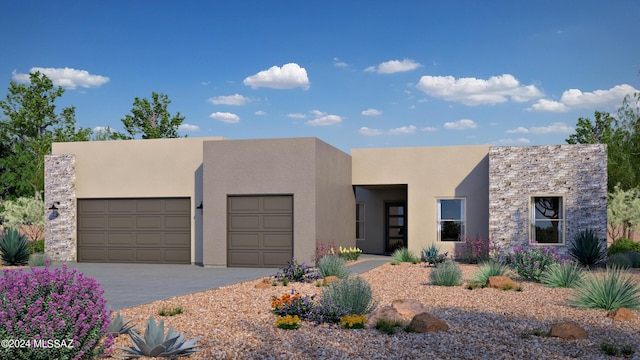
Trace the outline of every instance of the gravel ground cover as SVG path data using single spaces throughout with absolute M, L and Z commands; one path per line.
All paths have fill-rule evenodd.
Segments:
M 629 321 L 613 321 L 605 310 L 589 310 L 572 308 L 566 304 L 572 290 L 547 288 L 533 282 L 522 282 L 522 292 L 487 289 L 468 290 L 463 287 L 442 287 L 431 285 L 429 279 L 431 269 L 422 264 L 386 264 L 360 275 L 374 288 L 374 297 L 384 306 L 397 299 L 415 299 L 421 301 L 430 313 L 448 322 L 451 326 L 450 331 L 438 333 L 404 333 L 385 335 L 372 328 L 356 330 L 343 329 L 336 325 L 315 325 L 303 321 L 298 330 L 279 330 L 275 325 L 276 316 L 270 312 L 271 297 L 290 292 L 292 287 L 303 295 L 321 293 L 322 288 L 311 284 L 291 283 L 287 286 L 274 286 L 264 289 L 254 288 L 260 280 L 242 283 L 194 294 L 182 296 L 122 310 L 121 314 L 135 322 L 142 332 L 146 321 L 152 314 L 157 320 L 164 319 L 165 327 L 172 326 L 178 331 L 187 333 L 189 338 L 200 337 L 201 351 L 184 359 L 575 359 L 611 359 L 600 350 L 600 344 L 605 340 L 620 346 L 629 345 L 636 349 L 635 358 L 640 358 L 640 317 L 636 311 L 636 319 Z M 576 321 L 587 331 L 589 338 L 584 340 L 565 340 L 538 335 L 549 330 L 550 324 L 562 321 Z M 159 309 L 179 306 L 185 310 L 181 315 L 158 317 Z M 473 265 L 461 265 L 464 279 L 470 279 L 478 267 Z M 116 345 L 128 347 L 130 343 L 128 336 L 120 336 L 116 341 Z M 123 352 L 116 348 L 114 356 Z M 640 281 L 640 274 L 633 275 Z

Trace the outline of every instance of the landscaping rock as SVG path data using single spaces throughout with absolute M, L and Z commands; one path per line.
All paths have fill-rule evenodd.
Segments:
M 414 299 L 400 299 L 392 301 L 392 307 L 395 308 L 398 313 L 402 316 L 408 319 L 412 318 L 416 315 L 425 312 L 425 309 L 422 303 Z
M 582 339 L 589 338 L 586 332 L 577 322 L 563 322 L 561 323 L 556 323 L 551 325 L 550 336 L 553 337 L 558 337 L 567 340 Z
M 508 289 L 517 289 L 519 286 L 519 284 L 506 276 L 491 276 L 488 280 L 487 287 L 492 288 L 507 290 Z
M 617 321 L 627 321 L 635 319 L 635 315 L 634 312 L 626 308 L 623 307 L 610 312 L 609 312 L 608 316 L 612 318 L 612 320 Z
M 418 333 L 433 332 L 447 331 L 450 327 L 447 322 L 437 317 L 425 312 L 419 314 L 414 316 L 409 325 L 412 330 Z
M 254 286 L 256 287 L 254 288 L 261 289 L 266 289 L 272 287 L 272 285 L 270 283 L 260 282 Z
M 407 322 L 398 312 L 393 306 L 379 306 L 374 312 L 370 314 L 368 321 L 369 326 L 375 326 L 376 321 L 379 319 L 385 319 L 389 321 L 396 322 Z

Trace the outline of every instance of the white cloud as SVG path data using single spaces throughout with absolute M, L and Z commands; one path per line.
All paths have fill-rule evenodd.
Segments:
M 257 111 L 256 112 L 255 110 L 254 115 L 261 116 L 267 115 L 268 114 L 264 111 L 260 110 Z
M 181 124 L 178 129 L 179 131 L 188 132 L 195 132 L 200 131 L 200 127 L 199 126 L 185 123 L 183 124 Z
M 95 132 L 103 132 L 108 130 L 109 128 L 110 127 L 101 126 L 97 126 L 92 129 L 94 133 Z
M 365 69 L 366 72 L 376 72 L 380 74 L 389 74 L 401 72 L 405 72 L 410 71 L 422 66 L 420 63 L 414 61 L 414 60 L 406 58 L 402 60 L 392 60 L 381 63 L 377 66 L 371 66 Z
M 226 105 L 241 106 L 246 104 L 246 103 L 251 101 L 250 99 L 242 95 L 235 93 L 237 94 L 226 96 L 219 96 L 208 99 L 208 101 L 216 105 Z
M 348 67 L 348 64 L 340 59 L 336 57 L 334 57 L 333 61 L 333 65 L 336 67 Z
M 544 127 L 531 127 L 529 130 L 530 133 L 535 134 L 548 134 L 552 133 L 569 134 L 573 133 L 574 129 L 564 123 L 560 122 L 556 122 Z
M 376 109 L 368 109 L 361 112 L 361 114 L 365 116 L 377 116 L 382 114 L 382 112 Z
M 398 135 L 411 134 L 415 133 L 416 129 L 416 127 L 412 125 L 408 126 L 405 126 L 397 128 L 394 128 L 389 130 L 389 134 L 394 135 Z
M 453 130 L 463 130 L 477 128 L 477 124 L 472 120 L 468 119 L 460 119 L 460 120 L 453 122 L 447 122 L 442 126 L 446 129 Z
M 433 97 L 440 98 L 450 101 L 458 102 L 471 106 L 483 104 L 494 104 L 506 102 L 510 100 L 517 102 L 524 102 L 539 98 L 544 94 L 534 85 L 522 85 L 516 78 L 509 74 L 504 74 L 499 76 L 492 76 L 488 80 L 473 78 L 461 78 L 457 79 L 451 76 L 422 76 L 416 88 Z
M 507 145 L 528 144 L 530 143 L 530 140 L 525 138 L 518 138 L 514 139 L 502 139 L 498 140 L 498 144 L 499 143 Z
M 524 127 L 516 127 L 518 128 L 507 130 L 506 129 L 505 133 L 528 133 L 529 131 L 530 130 Z
M 314 126 L 327 126 L 337 124 L 341 122 L 342 118 L 337 115 L 332 115 L 322 112 L 318 110 L 313 110 L 309 112 L 314 116 L 314 119 L 306 122 L 307 125 Z
M 301 113 L 291 113 L 287 115 L 287 117 L 297 119 L 305 119 L 306 117 L 306 115 Z
M 361 127 L 358 132 L 362 135 L 369 136 L 376 136 L 381 135 L 384 133 L 383 130 L 377 129 L 373 129 L 366 127 Z
M 565 112 L 571 109 L 578 108 L 614 107 L 619 106 L 626 95 L 630 95 L 639 91 L 628 84 L 622 84 L 615 86 L 608 90 L 596 90 L 592 92 L 584 92 L 578 89 L 571 89 L 564 91 L 559 101 L 544 99 L 540 99 L 527 110 L 531 111 L 548 112 Z
M 306 89 L 308 89 L 310 85 L 306 70 L 295 63 L 288 63 L 281 67 L 273 66 L 267 70 L 261 71 L 254 75 L 248 77 L 244 80 L 244 84 L 253 88 L 254 89 L 262 87 L 277 89 L 291 89 L 299 87 Z
M 437 131 L 437 128 L 435 127 L 425 127 L 420 130 L 428 132 L 433 132 Z
M 30 69 L 30 73 L 40 72 L 48 77 L 52 81 L 55 86 L 61 86 L 70 89 L 74 89 L 77 87 L 89 88 L 94 87 L 99 87 L 110 80 L 108 77 L 89 74 L 89 72 L 85 70 L 78 70 L 71 68 L 50 68 L 34 67 Z M 11 77 L 16 81 L 22 83 L 29 83 L 29 74 L 18 73 L 14 70 Z
M 239 116 L 235 114 L 227 112 L 214 112 L 208 117 L 227 123 L 238 123 L 240 120 Z

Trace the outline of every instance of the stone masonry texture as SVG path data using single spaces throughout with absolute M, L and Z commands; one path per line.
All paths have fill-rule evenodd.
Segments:
M 565 234 L 565 244 L 557 249 L 561 253 L 566 253 L 566 247 L 578 232 L 588 229 L 593 230 L 606 246 L 607 228 L 607 161 L 606 146 L 601 144 L 581 144 L 576 145 L 522 146 L 511 146 L 491 147 L 489 154 L 489 235 L 493 245 L 498 247 L 503 254 L 518 246 L 526 245 L 530 242 L 531 196 L 564 196 Z
M 45 253 L 51 260 L 62 261 L 76 261 L 76 210 L 77 204 L 75 190 L 75 154 L 62 154 L 60 155 L 48 155 L 45 159 Z M 55 202 L 59 215 L 55 218 L 51 216 L 52 212 L 49 208 Z

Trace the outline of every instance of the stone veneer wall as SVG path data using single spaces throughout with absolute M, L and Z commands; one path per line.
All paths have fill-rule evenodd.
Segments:
M 60 261 L 76 261 L 76 222 L 77 206 L 75 190 L 75 154 L 61 154 L 59 155 L 49 155 L 45 157 L 45 253 L 50 259 Z M 52 211 L 48 209 L 54 202 L 60 202 L 56 205 L 59 215 L 55 218 L 50 217 Z
M 586 229 L 592 229 L 605 243 L 607 235 L 607 159 L 606 146 L 601 144 L 585 144 L 581 145 L 519 146 L 491 147 L 489 154 L 489 234 L 491 241 L 504 253 L 516 246 L 527 244 L 529 240 L 530 222 L 530 197 L 534 195 L 564 195 L 565 221 L 565 245 L 571 241 L 576 233 Z M 566 246 L 561 246 L 559 252 L 566 252 Z

